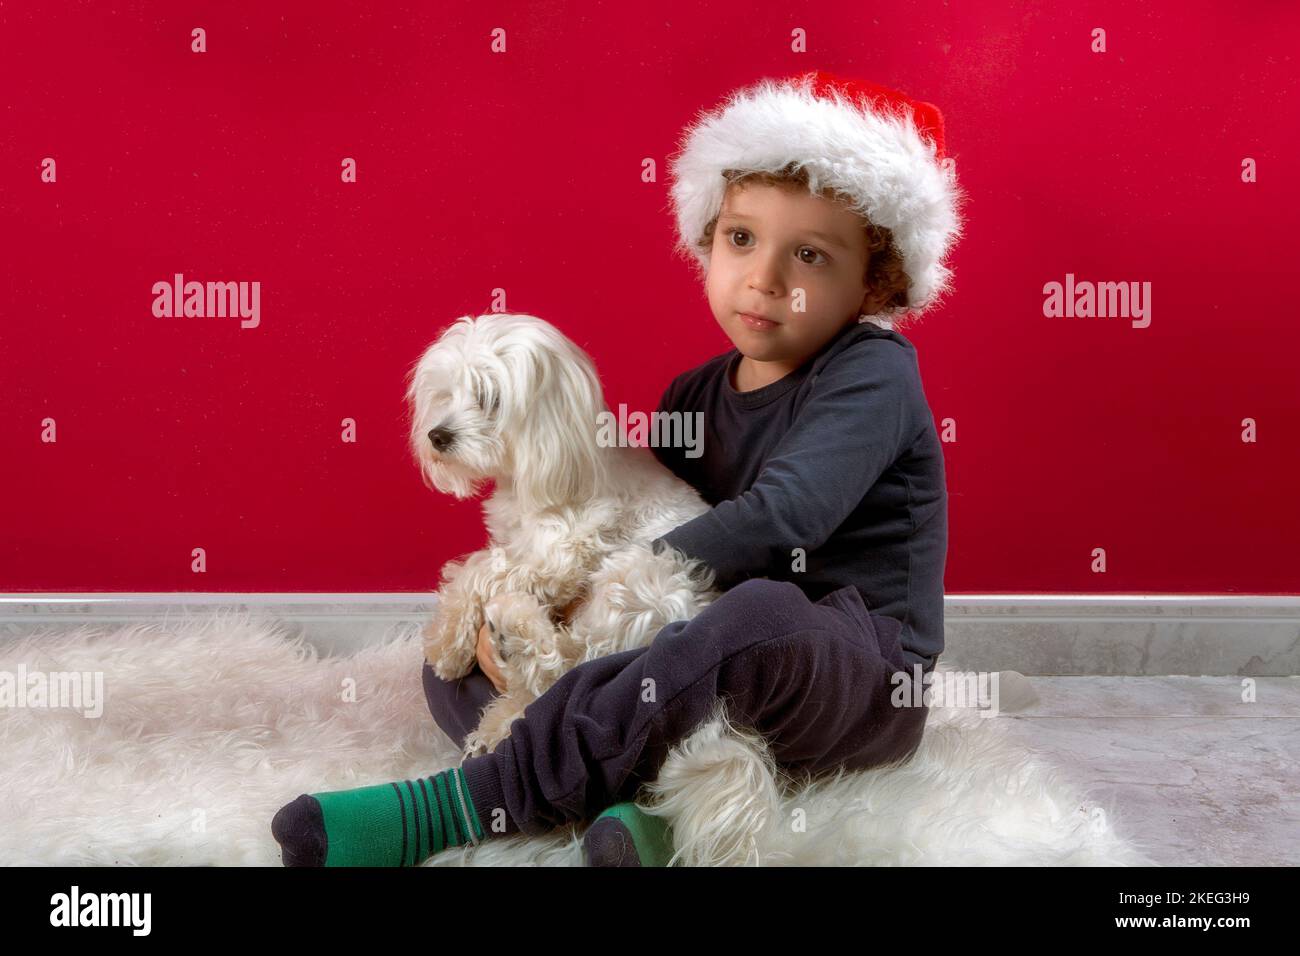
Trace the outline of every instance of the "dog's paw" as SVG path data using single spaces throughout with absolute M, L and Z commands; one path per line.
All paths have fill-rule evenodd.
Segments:
M 509 659 L 509 653 L 506 647 L 501 630 L 496 623 L 492 611 L 485 608 L 484 617 L 490 636 L 494 650 L 502 663 L 507 663 Z
M 459 680 L 467 676 L 473 669 L 473 658 L 467 663 L 457 660 L 440 659 L 436 661 L 429 661 L 430 666 L 436 676 L 441 680 L 447 682 Z
M 496 645 L 503 662 L 512 669 L 510 673 L 515 673 L 519 667 L 523 666 L 525 656 L 537 650 L 538 644 L 517 631 L 509 633 L 500 633 L 496 635 Z
M 547 629 L 537 626 L 545 623 L 547 612 L 533 595 L 523 592 L 508 592 L 494 596 L 484 605 L 484 614 L 492 634 L 495 647 L 503 662 L 508 662 L 514 657 L 526 651 L 535 640 L 537 635 Z
M 480 614 L 476 606 L 466 603 L 448 600 L 441 601 L 424 632 L 424 649 L 425 657 L 437 676 L 444 680 L 453 680 L 464 676 L 472 670 L 475 662 Z
M 491 746 L 476 729 L 466 736 L 463 745 L 463 758 L 468 759 L 468 758 L 486 754 L 491 751 Z
M 484 718 L 478 727 L 466 736 L 463 748 L 466 757 L 475 756 L 493 752 L 499 744 L 509 736 L 509 729 L 508 722 L 492 718 L 489 712 L 485 711 Z
M 515 694 L 501 694 L 490 702 L 483 710 L 478 724 L 465 739 L 465 749 L 474 753 L 495 751 L 499 744 L 510 736 L 511 727 L 514 721 L 522 716 L 526 698 L 522 698 Z

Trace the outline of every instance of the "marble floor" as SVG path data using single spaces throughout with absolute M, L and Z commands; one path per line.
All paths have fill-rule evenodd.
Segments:
M 1038 702 L 995 719 L 1009 721 L 1010 734 L 1052 762 L 1104 806 L 1113 808 L 1112 824 L 1162 866 L 1271 866 L 1300 864 L 1300 677 L 1029 677 Z

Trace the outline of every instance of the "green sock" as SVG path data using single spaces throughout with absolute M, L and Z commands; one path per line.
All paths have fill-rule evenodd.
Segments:
M 424 778 L 342 791 L 303 795 L 279 810 L 272 822 L 272 832 L 282 849 L 282 862 L 287 866 L 409 866 L 418 864 L 444 848 L 479 842 L 485 835 L 460 766 Z
M 624 802 L 613 805 L 601 813 L 591 825 L 584 837 L 584 859 L 587 866 L 666 866 L 673 853 L 671 829 L 665 818 L 646 813 L 633 802 Z

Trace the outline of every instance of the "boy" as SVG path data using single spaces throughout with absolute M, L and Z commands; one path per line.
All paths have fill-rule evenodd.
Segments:
M 664 626 L 651 646 L 580 664 L 531 705 L 496 750 L 431 777 L 350 791 L 302 796 L 278 812 L 272 826 L 286 865 L 414 865 L 446 846 L 476 843 L 494 833 L 539 833 L 600 814 L 583 841 L 590 865 L 661 865 L 671 842 L 662 822 L 627 801 L 723 697 L 734 720 L 761 733 L 782 770 L 815 775 L 841 767 L 857 770 L 908 758 L 920 744 L 927 710 L 891 705 L 896 675 L 931 670 L 943 648 L 942 582 L 947 542 L 947 501 L 942 454 L 910 342 L 893 330 L 888 316 L 923 310 L 945 290 L 950 273 L 942 262 L 960 231 L 956 177 L 943 152 L 942 119 L 936 109 L 888 89 L 812 72 L 783 83 L 761 81 L 694 123 L 672 168 L 679 248 L 696 257 L 711 310 L 736 348 L 676 377 L 660 403 L 660 411 L 704 412 L 704 454 L 688 459 L 682 449 L 656 448 L 660 461 L 699 490 L 714 508 L 655 541 L 708 564 L 723 595 L 696 618 Z M 481 672 L 447 683 L 423 668 L 431 712 L 452 737 L 463 738 L 500 679 L 489 653 L 480 653 Z M 649 704 L 638 693 L 649 678 L 661 691 Z

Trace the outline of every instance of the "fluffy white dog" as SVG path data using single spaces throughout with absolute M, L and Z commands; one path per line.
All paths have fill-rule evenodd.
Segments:
M 410 375 L 411 446 L 427 485 L 460 498 L 472 497 L 486 479 L 495 481 L 494 493 L 483 505 L 489 540 L 487 548 L 445 565 L 424 648 L 436 675 L 447 681 L 466 675 L 475 665 L 478 632 L 485 621 L 493 631 L 508 689 L 483 711 L 479 725 L 466 739 L 465 756 L 488 751 L 509 734 L 510 724 L 566 671 L 581 662 L 649 644 L 666 623 L 691 618 L 717 597 L 708 568 L 670 548 L 654 555 L 649 543 L 708 508 L 696 491 L 661 465 L 649 449 L 600 444 L 597 417 L 607 410 L 593 364 L 586 354 L 552 325 L 528 314 L 493 314 L 458 318 L 424 353 Z M 697 865 L 753 862 L 758 834 L 774 822 L 779 807 L 778 772 L 760 735 L 730 724 L 721 701 L 711 718 L 674 748 L 639 802 L 646 811 L 667 817 L 674 828 L 675 861 Z

